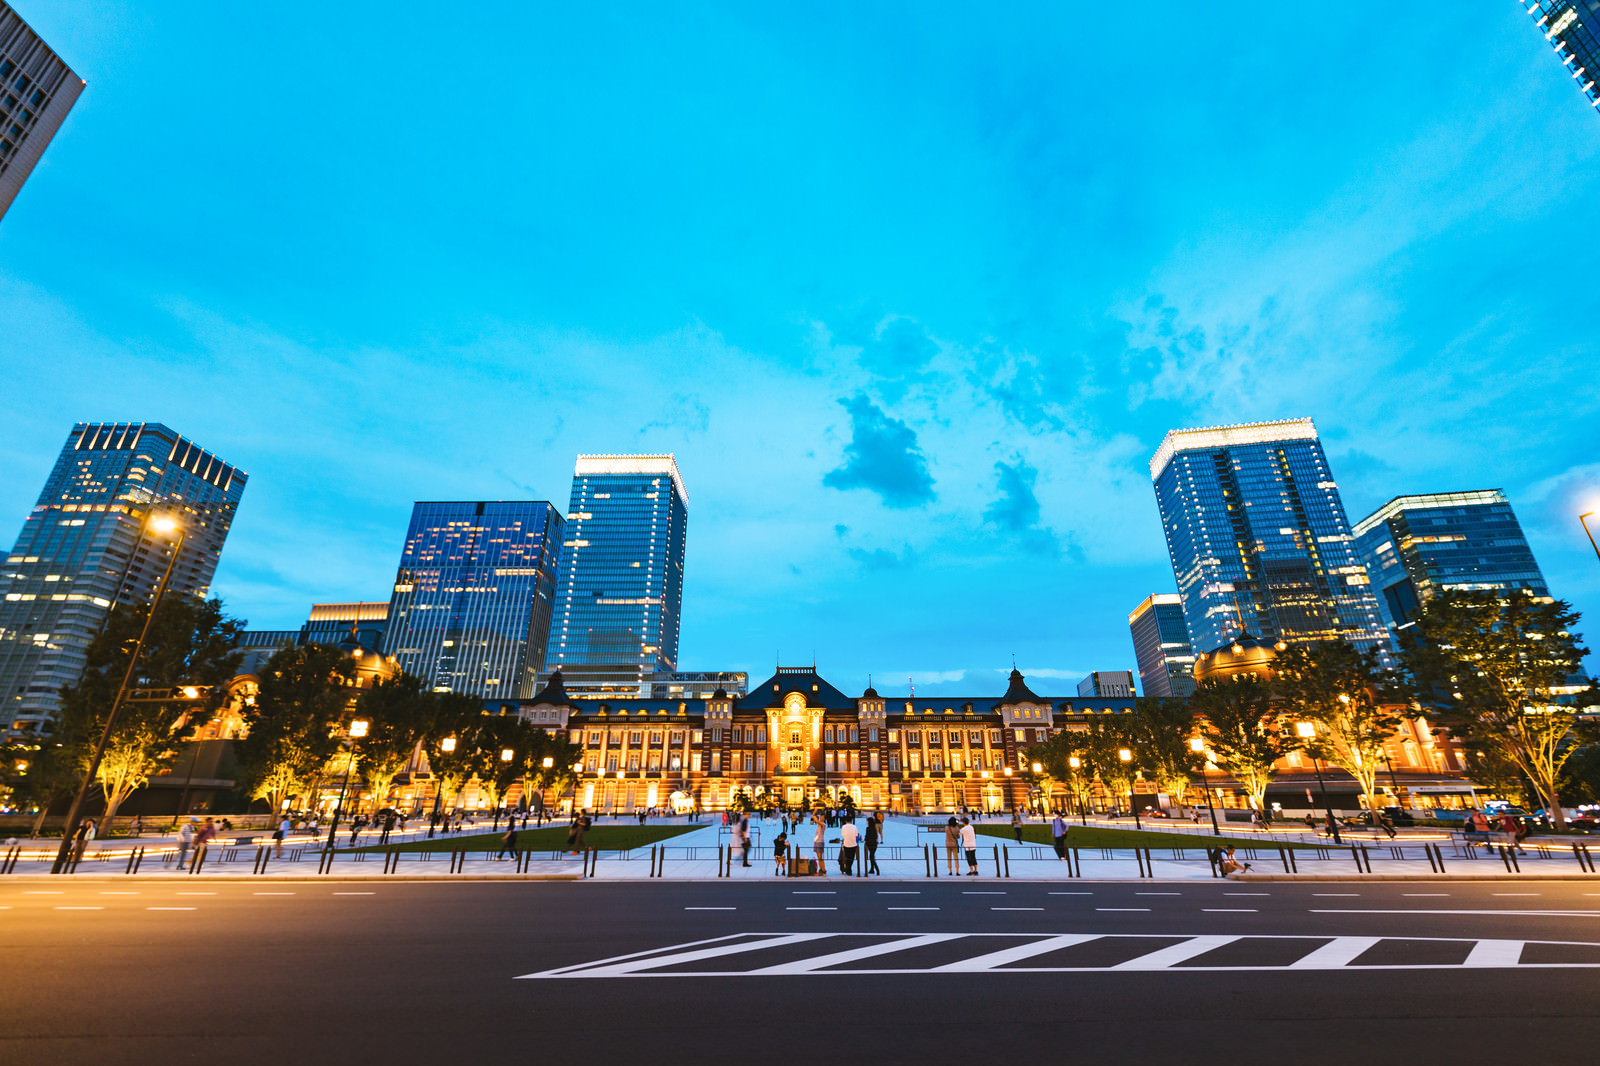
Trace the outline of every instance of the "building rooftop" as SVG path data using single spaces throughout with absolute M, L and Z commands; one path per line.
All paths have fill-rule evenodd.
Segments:
M 1318 435 L 1311 418 L 1305 418 L 1169 431 L 1150 461 L 1151 480 L 1157 479 L 1175 453 L 1191 450 L 1219 448 L 1240 445 L 1296 440 L 1317 440 Z
M 1395 497 L 1353 526 L 1353 534 L 1359 537 L 1379 524 L 1405 511 L 1432 508 L 1504 504 L 1509 502 L 1500 489 L 1445 493 L 1402 495 Z

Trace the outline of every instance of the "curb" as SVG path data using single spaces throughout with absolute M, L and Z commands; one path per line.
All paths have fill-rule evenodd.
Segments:
M 449 883 L 475 882 L 568 881 L 574 882 L 586 879 L 580 874 L 396 874 L 386 875 L 346 875 L 342 874 L 283 876 L 237 875 L 177 875 L 144 874 L 130 875 L 108 874 L 14 874 L 0 880 L 0 889 L 12 882 L 66 884 L 116 882 L 204 884 L 209 883 L 248 883 L 262 885 L 293 883 L 373 882 L 392 883 L 440 882 Z
M 1239 882 L 1332 882 L 1349 883 L 1372 882 L 1510 882 L 1525 883 L 1539 881 L 1600 881 L 1600 875 L 1583 873 L 1459 873 L 1382 874 L 1357 873 L 1352 875 L 1316 874 L 1247 873 L 1235 875 L 1226 879 Z

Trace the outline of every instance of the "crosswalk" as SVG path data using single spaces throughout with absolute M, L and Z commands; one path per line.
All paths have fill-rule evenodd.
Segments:
M 733 934 L 520 975 L 518 979 L 665 977 L 791 976 L 1017 973 L 1277 971 L 1481 968 L 1600 968 L 1600 942 L 1367 936 L 972 933 L 856 933 L 792 932 Z

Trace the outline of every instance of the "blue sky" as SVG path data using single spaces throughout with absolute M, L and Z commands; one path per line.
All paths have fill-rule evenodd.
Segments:
M 252 475 L 214 587 L 255 628 L 297 627 L 312 601 L 386 598 L 413 499 L 538 498 L 565 505 L 576 452 L 674 451 L 691 494 L 681 666 L 753 671 L 812 660 L 848 692 L 874 679 L 885 692 L 999 693 L 1013 657 L 1043 691 L 1065 693 L 1086 670 L 1133 668 L 1125 615 L 1146 594 L 1175 588 L 1145 464 L 1167 428 L 1312 415 L 1354 520 L 1397 493 L 1504 487 L 1555 593 L 1600 612 L 1600 570 L 1574 516 L 1600 493 L 1594 235 L 1600 231 L 1600 121 L 1512 0 L 1470 0 L 1418 24 L 1391 5 L 1355 0 L 1261 18 L 1251 5 L 1105 4 L 727 6 L 347 3 L 303 7 L 12 0 L 90 85 L 0 227 L 0 535 L 19 526 L 75 420 L 163 420 Z

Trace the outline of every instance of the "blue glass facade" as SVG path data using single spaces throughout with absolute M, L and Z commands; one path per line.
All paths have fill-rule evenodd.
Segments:
M 564 520 L 557 509 L 547 502 L 417 502 L 414 508 L 387 613 L 383 653 L 395 658 L 402 670 L 426 678 L 435 690 L 494 697 L 521 698 L 532 695 L 548 634 Z
M 0 692 L 6 708 L 0 731 L 41 731 L 57 711 L 59 690 L 80 678 L 89 643 L 100 630 L 112 604 L 148 603 L 170 557 L 172 540 L 147 532 L 146 521 L 153 510 L 174 516 L 184 526 L 184 540 L 170 580 L 169 594 L 207 594 L 248 476 L 159 423 L 80 423 L 73 428 L 0 574 Z
M 1194 691 L 1193 669 L 1195 660 L 1180 599 L 1175 594 L 1157 594 L 1146 598 L 1130 615 L 1128 620 L 1138 666 L 1143 695 L 1150 697 L 1186 697 Z
M 1525 0 L 1525 5 L 1539 30 L 1554 49 L 1568 75 L 1593 106 L 1600 107 L 1600 90 L 1597 86 L 1597 78 L 1600 74 L 1600 0 Z
M 1388 647 L 1384 621 L 1355 548 L 1346 512 L 1311 419 L 1169 432 L 1151 462 L 1151 473 L 1188 630 L 1195 650 L 1210 652 L 1245 631 L 1268 642 L 1348 639 L 1359 647 Z
M 1392 500 L 1355 525 L 1356 543 L 1389 626 L 1397 628 L 1411 622 L 1429 597 L 1444 589 L 1511 591 L 1523 588 L 1543 598 L 1550 592 L 1506 496 L 1498 490 L 1458 493 L 1403 496 Z
M 575 467 L 556 606 L 546 663 L 547 672 L 560 668 L 567 691 L 577 697 L 650 696 L 653 675 L 674 673 L 677 666 L 686 540 L 687 499 L 673 455 L 663 456 L 579 456 Z

